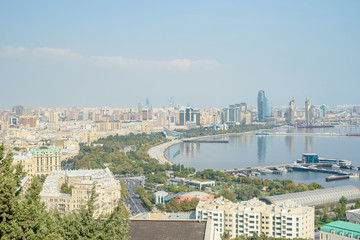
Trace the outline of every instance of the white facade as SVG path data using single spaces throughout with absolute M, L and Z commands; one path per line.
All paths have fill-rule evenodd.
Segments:
M 206 203 L 200 202 L 196 210 L 196 219 L 203 220 L 211 219 L 213 228 L 221 234 L 229 233 L 230 237 L 234 238 L 242 235 L 246 235 L 250 236 L 256 233 L 258 235 L 264 234 L 268 236 L 279 238 L 314 238 L 314 207 L 303 207 L 293 202 L 286 202 L 276 205 L 266 205 L 265 203 L 255 199 L 238 203 L 233 203 L 224 199 L 217 199 Z

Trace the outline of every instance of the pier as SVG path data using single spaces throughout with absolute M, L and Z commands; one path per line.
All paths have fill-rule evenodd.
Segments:
M 292 164 L 275 165 L 269 166 L 252 167 L 237 169 L 224 170 L 221 172 L 227 173 L 234 176 L 250 176 L 259 175 L 262 170 L 267 169 L 273 171 L 268 173 L 261 172 L 263 174 L 283 174 L 279 168 L 284 168 L 288 171 L 306 171 L 317 172 L 331 174 L 333 175 L 326 177 L 326 181 L 332 181 L 344 179 L 355 178 L 359 178 L 360 176 L 358 173 L 345 172 L 345 171 L 338 169 L 331 169 L 332 164 L 321 163 L 317 164 L 298 164 L 305 168 L 301 169 L 294 168 L 293 170 Z M 350 169 L 345 166 L 341 166 L 342 169 Z M 310 169 L 309 166 L 313 166 Z
M 208 139 L 186 139 L 188 140 L 183 140 L 183 142 L 187 142 L 190 143 L 188 142 L 197 143 L 229 143 L 229 140 L 224 140 Z

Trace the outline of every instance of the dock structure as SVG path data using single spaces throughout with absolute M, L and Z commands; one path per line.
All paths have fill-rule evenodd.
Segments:
M 332 181 L 351 178 L 356 178 L 360 177 L 360 175 L 356 173 L 344 172 L 346 171 L 330 169 L 328 168 L 331 167 L 331 164 L 321 163 L 317 164 L 298 164 L 305 167 L 301 171 L 305 171 L 318 172 L 323 173 L 332 174 L 331 176 L 327 177 L 326 176 L 326 181 Z M 289 171 L 300 171 L 295 168 L 293 170 L 292 164 L 285 164 L 281 165 L 263 166 L 252 167 L 237 169 L 224 170 L 221 172 L 227 173 L 231 175 L 238 176 L 242 174 L 252 176 L 251 174 L 255 172 L 261 172 L 262 169 L 268 169 L 273 171 L 273 174 L 277 174 L 277 170 L 277 169 L 281 168 L 285 168 Z M 305 168 L 309 166 L 316 166 L 317 168 Z M 348 169 L 345 165 L 340 168 Z M 326 167 L 324 168 L 319 168 L 320 167 Z
M 244 172 L 260 171 L 262 169 L 266 168 L 271 170 L 275 170 L 277 168 L 282 168 L 280 167 L 286 168 L 290 168 L 291 164 L 284 164 L 282 165 L 263 166 L 252 167 L 237 169 L 238 168 L 227 170 L 223 170 L 222 172 L 226 173 L 233 174 Z
M 224 140 L 208 139 L 187 139 L 182 141 L 184 142 L 187 143 L 185 142 L 201 143 L 229 143 L 229 140 Z

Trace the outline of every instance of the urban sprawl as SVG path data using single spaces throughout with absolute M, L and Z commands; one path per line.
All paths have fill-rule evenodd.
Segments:
M 62 217 L 73 211 L 78 211 L 90 200 L 92 192 L 96 191 L 94 218 L 101 218 L 112 213 L 123 197 L 125 206 L 130 215 L 130 229 L 128 235 L 134 239 L 152 239 L 153 234 L 159 239 L 166 239 L 173 232 L 180 231 L 187 239 L 232 239 L 253 236 L 293 239 L 360 239 L 360 189 L 352 185 L 326 189 L 318 184 L 296 184 L 291 180 L 267 180 L 233 172 L 209 170 L 197 171 L 192 168 L 174 164 L 164 157 L 164 153 L 170 146 L 185 141 L 208 141 L 206 136 L 211 135 L 235 133 L 263 134 L 268 129 L 284 126 L 291 128 L 315 128 L 343 126 L 358 126 L 360 122 L 360 105 L 328 106 L 324 104 L 312 105 L 308 97 L 300 102 L 293 98 L 284 106 L 274 106 L 262 90 L 257 95 L 257 106 L 249 106 L 244 102 L 232 104 L 222 109 L 214 108 L 199 109 L 195 107 L 176 106 L 172 97 L 167 107 L 153 108 L 149 98 L 135 108 L 113 108 L 107 107 L 79 108 L 75 107 L 65 108 L 48 107 L 30 108 L 19 105 L 0 111 L 0 137 L 5 153 L 13 152 L 13 164 L 21 164 L 26 175 L 20 182 L 25 195 L 35 177 L 42 179 L 41 199 L 47 211 L 57 210 Z M 303 160 L 296 164 L 298 170 L 302 168 L 315 169 L 322 162 L 317 160 L 317 156 L 303 154 Z M 260 172 L 293 170 L 285 167 L 276 169 L 256 169 Z M 342 166 L 340 162 L 338 168 L 352 168 L 351 163 Z

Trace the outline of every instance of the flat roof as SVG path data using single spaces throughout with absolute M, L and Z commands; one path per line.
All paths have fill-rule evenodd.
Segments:
M 176 220 L 130 220 L 130 229 L 128 234 L 132 240 L 145 240 L 143 239 L 152 240 L 156 240 L 160 239 L 165 240 L 201 240 L 205 239 L 206 221 L 181 220 L 174 221 Z

